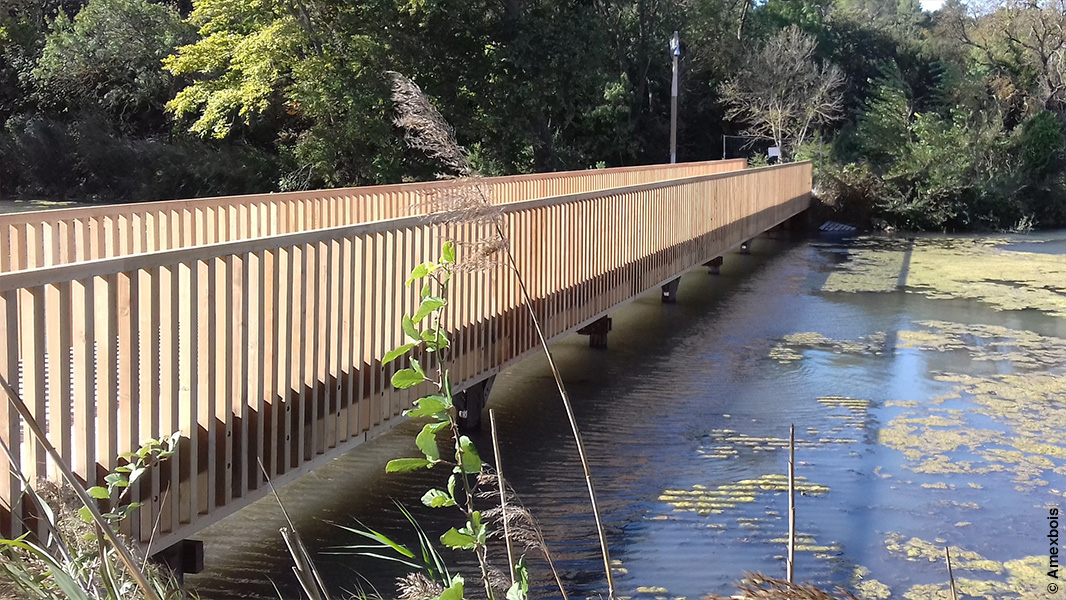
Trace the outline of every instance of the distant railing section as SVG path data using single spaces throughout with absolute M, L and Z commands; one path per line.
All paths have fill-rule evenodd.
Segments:
M 435 195 L 450 188 L 452 182 L 445 181 L 301 192 L 222 197 L 75 208 L 0 215 L 0 273 L 91 260 L 320 229 L 431 212 L 437 204 Z M 478 184 L 492 203 L 499 204 L 744 169 L 744 159 L 576 171 L 477 179 Z
M 97 485 L 116 465 L 116 457 L 147 439 L 182 432 L 175 457 L 145 477 L 130 499 L 145 503 L 129 532 L 144 543 L 155 533 L 155 548 L 162 549 L 266 493 L 259 460 L 277 484 L 293 479 L 388 427 L 422 390 L 395 391 L 388 383 L 396 364 L 381 366 L 384 353 L 403 342 L 399 317 L 417 307 L 418 291 L 404 287 L 404 277 L 418 263 L 435 258 L 444 240 L 456 240 L 461 260 L 470 254 L 485 225 L 447 222 L 443 217 L 415 216 L 110 258 L 0 274 L 0 373 L 17 385 L 52 442 L 87 485 Z M 507 203 L 500 208 L 510 247 L 549 338 L 556 339 L 606 314 L 609 310 L 797 214 L 807 207 L 811 188 L 811 164 L 799 163 Z M 500 259 L 481 268 L 457 273 L 444 324 L 452 331 L 453 377 L 461 389 L 500 371 L 539 347 L 513 271 Z M 0 408 L 0 435 L 12 458 L 0 457 L 0 499 L 11 508 L 2 523 L 5 534 L 19 531 L 25 510 L 18 471 L 30 481 L 58 475 L 16 412 L 5 404 Z

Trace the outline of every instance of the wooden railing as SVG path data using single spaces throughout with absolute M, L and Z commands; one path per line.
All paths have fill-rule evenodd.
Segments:
M 0 215 L 0 273 L 32 268 L 312 230 L 434 212 L 441 206 L 453 184 L 447 181 L 272 194 L 265 194 L 76 208 Z M 744 159 L 498 177 L 476 180 L 487 199 L 498 204 L 744 169 Z
M 416 307 L 417 292 L 403 286 L 405 275 L 419 262 L 435 258 L 444 240 L 456 240 L 462 258 L 472 253 L 485 225 L 448 222 L 446 215 L 408 217 L 46 267 L 0 274 L 0 372 L 18 387 L 55 446 L 89 486 L 116 466 L 116 457 L 145 439 L 182 432 L 178 453 L 131 492 L 131 499 L 145 503 L 129 533 L 146 542 L 158 522 L 154 548 L 162 549 L 265 493 L 259 460 L 279 485 L 347 450 L 392 424 L 420 390 L 393 391 L 387 383 L 396 364 L 382 368 L 381 356 L 401 342 L 400 316 Z M 806 209 L 811 188 L 811 164 L 800 163 L 502 204 L 501 213 L 510 248 L 549 337 L 554 340 L 598 318 L 615 307 Z M 538 348 L 513 272 L 500 261 L 457 274 L 445 321 L 453 333 L 453 377 L 462 389 L 503 369 Z M 58 475 L 14 410 L 0 407 L 0 435 L 15 463 L 0 458 L 0 498 L 13 507 L 2 526 L 7 533 L 20 529 L 19 471 L 30 481 Z

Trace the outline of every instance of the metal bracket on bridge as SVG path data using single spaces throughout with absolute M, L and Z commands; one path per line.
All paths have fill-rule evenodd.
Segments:
M 611 331 L 612 325 L 612 318 L 605 316 L 582 328 L 577 331 L 578 334 L 589 336 L 589 345 L 593 348 L 607 348 L 607 334 Z
M 662 294 L 662 303 L 667 304 L 676 304 L 678 287 L 679 287 L 680 278 L 677 278 L 661 286 Z
M 741 254 L 750 254 L 750 249 L 752 240 L 748 240 L 741 243 L 739 250 Z
M 457 409 L 459 429 L 463 431 L 475 431 L 480 430 L 482 412 L 485 407 L 495 379 L 495 374 L 484 380 L 472 385 L 462 392 L 454 396 L 453 401 Z
M 185 539 L 156 554 L 151 557 L 153 561 L 166 567 L 181 584 L 185 574 L 196 574 L 202 572 L 204 568 L 204 544 L 202 540 Z
M 709 268 L 709 274 L 716 275 L 720 274 L 720 268 L 723 264 L 724 260 L 723 257 L 719 256 L 704 264 Z

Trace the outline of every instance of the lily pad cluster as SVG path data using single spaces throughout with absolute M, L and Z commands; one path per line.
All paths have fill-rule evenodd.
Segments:
M 856 340 L 842 340 L 832 339 L 816 332 L 804 332 L 786 335 L 769 351 L 769 357 L 781 363 L 788 363 L 802 360 L 804 350 L 815 350 L 837 354 L 851 354 L 878 355 L 884 353 L 886 336 L 883 332 L 879 332 L 864 336 Z
M 788 490 L 787 476 L 778 474 L 768 474 L 757 478 L 745 479 L 735 483 L 725 484 L 710 488 L 698 484 L 689 489 L 667 489 L 658 499 L 674 507 L 674 512 L 695 512 L 702 516 L 721 514 L 742 504 L 755 502 L 758 494 L 765 492 L 784 492 Z M 794 481 L 797 492 L 808 495 L 821 495 L 828 492 L 828 487 L 808 482 L 805 478 L 797 476 Z

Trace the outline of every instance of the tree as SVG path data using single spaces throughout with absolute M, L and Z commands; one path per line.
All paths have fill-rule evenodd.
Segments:
M 771 137 L 786 156 L 790 156 L 796 147 L 812 137 L 817 127 L 840 118 L 843 104 L 841 90 L 845 82 L 844 74 L 837 66 L 827 63 L 819 64 L 814 60 L 815 42 L 811 36 L 800 31 L 798 27 L 792 26 L 779 32 L 761 47 L 747 56 L 737 74 L 721 87 L 721 97 L 728 107 L 727 115 L 730 119 L 739 120 L 749 125 L 748 134 Z
M 161 116 L 163 105 L 171 94 L 172 76 L 162 69 L 161 60 L 190 38 L 191 32 L 173 8 L 143 0 L 92 0 L 71 19 L 61 12 L 53 22 L 33 74 L 44 104 L 75 108 L 84 107 L 87 102 L 97 104 L 122 121 L 128 122 L 147 113 Z

